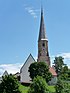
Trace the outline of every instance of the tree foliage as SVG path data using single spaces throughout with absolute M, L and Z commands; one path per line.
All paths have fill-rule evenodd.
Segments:
M 61 74 L 62 69 L 64 65 L 64 61 L 63 60 L 64 58 L 60 56 L 59 57 L 55 57 L 54 63 L 55 65 L 55 69 L 58 76 Z
M 59 57 L 55 57 L 54 63 L 55 65 L 55 69 L 57 73 L 58 77 L 59 77 L 63 80 L 65 80 L 70 81 L 70 70 L 66 64 L 65 65 L 63 59 L 60 55 Z
M 2 82 L 0 84 L 0 93 L 21 93 L 19 90 L 19 85 L 17 79 L 12 75 L 7 75 L 3 77 L 2 78 Z
M 61 75 L 58 77 L 63 80 L 70 81 L 70 69 L 69 71 L 68 66 L 65 66 L 62 68 Z
M 32 79 L 33 80 L 35 76 L 36 78 L 37 74 L 38 76 L 42 76 L 46 81 L 47 82 L 51 80 L 52 75 L 49 71 L 49 68 L 45 62 L 34 62 L 36 63 L 32 63 L 29 68 L 30 76 Z
M 66 64 L 62 69 L 61 73 L 63 74 L 68 73 L 68 66 Z
M 28 92 L 29 93 L 50 93 L 48 89 L 48 86 L 45 80 L 46 79 L 44 79 L 40 76 L 36 76 L 38 77 L 34 78 L 33 82 L 30 86 L 30 88 Z
M 70 69 L 68 69 L 68 79 L 70 82 Z
M 70 82 L 64 81 L 60 79 L 59 78 L 56 86 L 55 85 L 56 93 L 70 93 Z
M 55 69 L 57 73 L 58 77 L 58 79 L 57 83 L 55 87 L 56 91 L 56 93 L 70 93 L 70 70 L 69 70 L 67 65 L 65 65 L 62 57 L 60 55 L 59 57 L 55 57 L 54 63 L 55 65 Z

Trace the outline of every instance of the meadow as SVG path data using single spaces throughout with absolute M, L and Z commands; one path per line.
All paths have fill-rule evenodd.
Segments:
M 20 84 L 19 88 L 21 92 L 22 93 L 27 93 L 29 88 L 29 86 L 27 87 L 28 86 L 24 86 Z M 55 86 L 47 86 L 49 87 L 49 91 L 53 93 L 55 93 Z

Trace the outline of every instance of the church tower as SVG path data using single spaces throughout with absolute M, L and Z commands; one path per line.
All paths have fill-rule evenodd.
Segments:
M 43 9 L 41 9 L 41 15 L 40 28 L 38 42 L 38 60 L 36 61 L 41 62 L 46 62 L 49 67 L 50 65 L 50 59 L 48 49 L 48 40 L 46 36 L 46 31 L 44 21 L 43 13 Z

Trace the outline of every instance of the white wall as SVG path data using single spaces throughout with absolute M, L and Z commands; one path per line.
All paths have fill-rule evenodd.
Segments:
M 20 73 L 20 82 L 29 83 L 30 83 L 31 78 L 29 76 L 29 72 L 28 71 L 30 64 L 35 62 L 34 57 L 33 59 L 32 55 L 30 55 L 23 66 L 22 67 Z

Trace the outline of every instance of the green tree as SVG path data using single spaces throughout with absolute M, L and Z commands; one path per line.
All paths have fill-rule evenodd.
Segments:
M 68 69 L 68 79 L 70 82 L 70 69 Z
M 55 87 L 56 91 L 56 93 L 63 93 L 61 92 L 63 89 L 63 81 L 62 83 L 61 79 L 58 79 L 57 83 Z
M 56 93 L 70 93 L 70 82 L 64 81 L 60 79 L 58 79 L 58 81 L 55 87 L 56 91 Z
M 29 93 L 50 93 L 48 89 L 48 86 L 45 80 L 46 79 L 44 79 L 40 76 L 36 76 L 38 77 L 34 78 L 33 82 L 30 86 L 30 88 L 28 92 Z
M 59 77 L 59 78 L 63 80 L 70 81 L 70 68 L 69 70 L 67 65 L 65 65 L 62 69 L 61 73 Z
M 64 58 L 60 56 L 59 57 L 55 57 L 54 63 L 55 65 L 55 69 L 58 76 L 61 74 L 62 69 L 64 65 L 64 61 L 63 60 Z
M 3 77 L 2 78 L 2 82 L 0 84 L 0 93 L 21 93 L 19 90 L 19 85 L 17 79 L 12 75 L 7 75 Z
M 68 66 L 66 64 L 62 69 L 61 73 L 63 74 L 68 73 Z
M 32 79 L 33 80 L 35 76 L 36 78 L 37 74 L 38 76 L 42 76 L 46 81 L 47 82 L 51 80 L 52 75 L 49 71 L 49 68 L 45 62 L 34 62 L 36 63 L 32 63 L 29 68 L 30 76 Z
M 68 80 L 68 66 L 65 65 L 62 69 L 61 74 L 59 77 L 63 80 Z

